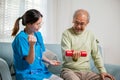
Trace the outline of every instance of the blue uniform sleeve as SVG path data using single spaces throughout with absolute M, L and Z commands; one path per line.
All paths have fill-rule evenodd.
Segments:
M 18 40 L 18 46 L 19 44 L 18 48 L 19 46 L 19 52 L 21 56 L 22 60 L 25 56 L 27 56 L 29 52 L 29 44 L 27 40 L 23 38 L 22 38 Z
M 29 63 L 23 58 L 28 55 L 29 49 L 29 44 L 26 38 L 22 37 L 16 37 L 16 38 L 13 43 L 12 45 L 14 53 L 15 66 L 20 69 L 24 69 L 28 67 L 29 65 Z M 22 66 L 22 67 L 21 68 L 21 66 Z

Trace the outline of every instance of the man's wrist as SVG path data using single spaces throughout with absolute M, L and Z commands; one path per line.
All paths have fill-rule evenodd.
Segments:
M 72 59 L 75 63 L 78 59 L 76 58 L 72 58 Z

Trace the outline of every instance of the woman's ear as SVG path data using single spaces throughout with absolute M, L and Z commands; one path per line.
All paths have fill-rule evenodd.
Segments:
M 32 25 L 33 24 L 29 23 L 25 26 L 29 26 L 28 27 Z

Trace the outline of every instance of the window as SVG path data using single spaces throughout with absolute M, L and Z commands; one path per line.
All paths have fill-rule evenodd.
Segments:
M 0 41 L 9 40 L 10 42 L 12 38 L 11 35 L 12 29 L 14 25 L 15 20 L 19 17 L 23 15 L 26 10 L 33 8 L 39 10 L 42 14 L 47 12 L 47 0 L 0 0 L 0 38 L 1 36 Z M 46 30 L 44 29 L 46 28 L 41 28 L 43 29 L 42 32 L 44 35 Z M 47 20 L 45 18 L 47 17 L 43 17 L 43 21 Z M 23 28 L 20 24 L 20 29 L 23 29 L 24 27 Z M 46 25 L 45 23 L 44 25 Z
M 15 18 L 19 15 L 18 7 L 19 9 L 19 1 L 11 0 L 1 0 L 0 3 L 0 35 L 3 39 L 3 36 L 9 35 L 12 28 L 13 22 L 14 20 L 15 22 Z

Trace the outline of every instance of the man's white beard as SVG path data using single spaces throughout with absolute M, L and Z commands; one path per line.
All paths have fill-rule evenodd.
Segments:
M 75 31 L 74 30 L 75 34 L 79 35 L 83 33 L 83 31 L 78 31 L 80 32 L 77 31 Z
M 73 29 L 74 33 L 77 35 L 79 35 L 83 33 L 83 31 L 79 30 L 81 31 L 77 31 L 74 27 Z

